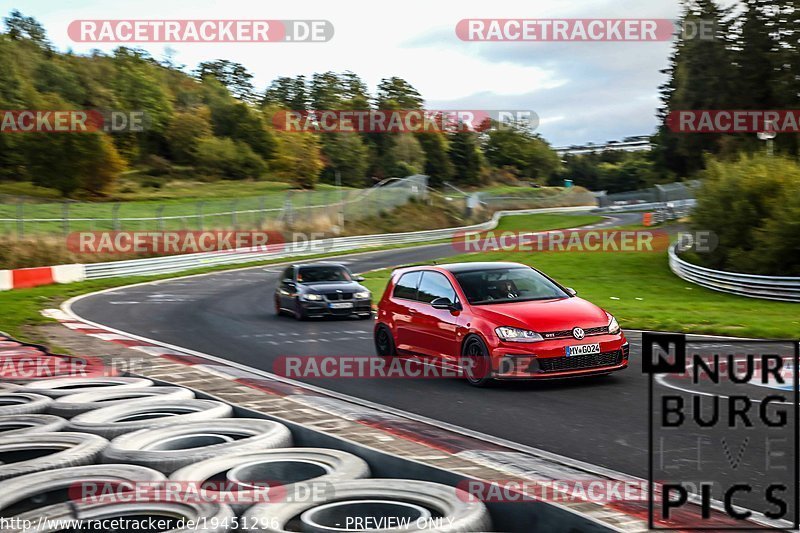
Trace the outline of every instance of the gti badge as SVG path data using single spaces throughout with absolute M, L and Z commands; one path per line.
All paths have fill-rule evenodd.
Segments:
M 585 333 L 583 329 L 579 327 L 575 327 L 572 331 L 572 334 L 575 339 L 580 340 L 584 338 L 585 337 Z

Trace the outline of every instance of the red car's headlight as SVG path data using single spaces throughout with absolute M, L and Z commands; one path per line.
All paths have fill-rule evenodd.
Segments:
M 614 316 L 609 315 L 610 319 L 608 326 L 608 330 L 609 334 L 616 334 L 620 332 L 620 327 L 617 322 Z
M 541 335 L 533 331 L 510 327 L 499 327 L 495 329 L 495 331 L 499 338 L 508 342 L 536 342 L 544 340 Z

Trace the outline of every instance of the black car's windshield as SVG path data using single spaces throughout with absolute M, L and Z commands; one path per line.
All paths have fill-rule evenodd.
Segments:
M 315 266 L 313 267 L 303 267 L 298 270 L 297 281 L 303 283 L 334 282 L 348 282 L 352 281 L 351 275 L 345 268 L 337 266 Z
M 551 281 L 533 269 L 522 267 L 463 272 L 454 274 L 469 303 L 475 305 L 503 303 L 521 301 L 539 300 L 570 297 L 564 291 Z

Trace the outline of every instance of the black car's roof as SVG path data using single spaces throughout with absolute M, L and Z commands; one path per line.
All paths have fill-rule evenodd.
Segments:
M 452 273 L 458 273 L 470 271 L 493 270 L 515 268 L 528 268 L 527 266 L 519 263 L 509 262 L 467 262 L 463 263 L 457 263 L 436 265 L 436 267 L 446 270 Z
M 307 263 L 292 265 L 298 268 L 315 267 L 338 267 L 345 268 L 343 264 L 328 262 L 317 262 L 315 263 Z

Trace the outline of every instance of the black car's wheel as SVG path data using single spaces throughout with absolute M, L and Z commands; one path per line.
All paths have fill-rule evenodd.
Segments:
M 299 301 L 295 301 L 294 315 L 297 320 L 305 320 L 309 317 L 308 316 L 305 310 L 302 306 Z
M 394 340 L 390 330 L 386 325 L 380 324 L 376 329 L 374 335 L 374 340 L 376 352 L 380 357 L 390 357 L 396 355 L 396 350 Z
M 493 383 L 491 360 L 488 350 L 482 339 L 476 336 L 471 336 L 466 341 L 462 349 L 462 366 L 465 378 L 469 384 L 478 387 L 486 387 Z

